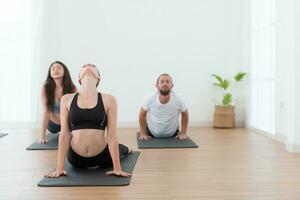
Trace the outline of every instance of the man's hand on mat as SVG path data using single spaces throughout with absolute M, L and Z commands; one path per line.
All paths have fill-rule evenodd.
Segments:
M 151 138 L 152 137 L 146 134 L 140 134 L 140 135 L 139 139 L 142 140 L 150 140 Z
M 50 173 L 45 175 L 45 177 L 50 178 L 57 178 L 61 176 L 66 176 L 67 174 L 65 170 L 57 170 L 50 172 Z
M 187 134 L 182 133 L 178 135 L 174 138 L 181 140 L 183 140 L 188 139 L 188 138 Z
M 47 140 L 44 138 L 40 138 L 38 142 L 38 143 L 43 144 L 47 143 Z
M 110 171 L 106 172 L 106 175 L 111 175 L 123 177 L 129 177 L 132 175 L 130 173 L 124 172 L 120 170 L 112 170 L 114 171 Z

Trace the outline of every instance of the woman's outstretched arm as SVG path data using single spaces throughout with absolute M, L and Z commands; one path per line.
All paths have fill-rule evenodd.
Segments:
M 40 133 L 40 137 L 38 142 L 42 144 L 45 143 L 47 143 L 46 136 L 46 132 L 50 117 L 50 113 L 47 108 L 47 100 L 46 96 L 45 87 L 43 86 L 41 90 L 41 99 L 42 115 L 41 128 Z
M 119 148 L 117 133 L 117 104 L 116 99 L 112 96 L 108 96 L 108 100 L 109 104 L 107 114 L 107 133 L 109 150 L 112 158 L 113 164 L 113 171 L 110 171 L 106 173 L 109 175 L 114 175 L 126 177 L 130 176 L 131 174 L 122 171 L 120 163 Z
M 59 137 L 58 150 L 58 158 L 56 170 L 55 170 L 47 175 L 46 176 L 50 178 L 56 178 L 63 175 L 66 175 L 66 172 L 64 170 L 64 163 L 66 158 L 67 152 L 70 147 L 71 133 L 70 133 L 68 116 L 69 114 L 69 106 L 70 102 L 72 99 L 73 95 L 69 94 L 67 94 L 62 97 L 61 102 L 60 114 L 61 124 L 61 132 Z

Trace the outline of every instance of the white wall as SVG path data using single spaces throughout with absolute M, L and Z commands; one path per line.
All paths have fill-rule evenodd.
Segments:
M 296 17 L 295 22 L 294 20 L 296 26 L 295 29 L 295 55 L 296 61 L 294 67 L 295 65 L 295 69 L 294 80 L 295 80 L 294 84 L 295 86 L 294 90 L 295 96 L 294 100 L 295 122 L 295 137 L 294 142 L 297 146 L 298 150 L 299 153 L 300 151 L 300 108 L 298 103 L 300 100 L 300 82 L 299 84 L 300 76 L 300 57 L 299 59 L 300 51 L 300 26 L 298 22 L 300 21 L 300 3 L 299 1 L 295 1 L 295 9 Z
M 43 18 L 43 1 L 25 0 L 13 0 L 11 1 L 0 1 L 0 25 L 1 29 L 0 38 L 1 43 L 0 50 L 0 58 L 1 62 L 0 71 L 1 76 L 0 83 L 0 90 L 2 94 L 0 100 L 0 129 L 11 129 L 30 127 L 34 126 L 37 118 L 38 109 L 37 108 L 38 101 L 37 94 L 39 82 L 37 80 L 40 75 L 39 61 L 41 49 L 40 50 L 41 40 L 41 25 Z
M 293 125 L 294 123 L 291 117 L 293 114 L 294 89 L 293 91 L 294 83 L 294 77 L 293 79 L 295 60 L 295 24 L 294 1 L 284 1 L 278 0 L 276 3 L 276 81 L 276 91 L 277 89 L 276 98 L 276 115 L 277 117 L 276 122 L 277 126 L 276 127 L 277 131 L 276 133 L 283 141 L 287 139 L 289 134 L 295 131 L 294 130 Z
M 300 152 L 300 108 L 297 104 L 300 98 L 300 86 L 299 82 L 300 76 L 300 70 L 299 68 L 300 60 L 297 56 L 300 52 L 300 25 L 296 23 L 300 20 L 300 1 L 290 0 L 287 1 L 277 0 L 277 34 L 276 38 L 277 48 L 276 57 L 277 69 L 277 104 L 276 108 L 277 120 L 277 135 L 286 145 L 286 149 L 291 152 Z
M 218 89 L 212 86 L 213 79 L 209 74 L 216 73 L 231 78 L 238 70 L 243 69 L 244 60 L 243 56 L 244 46 L 243 1 L 237 0 L 202 0 L 176 1 L 166 0 L 140 1 L 136 0 L 126 1 L 113 0 L 109 1 L 100 0 L 80 1 L 65 0 L 48 2 L 46 35 L 49 46 L 45 45 L 44 56 L 42 62 L 46 69 L 53 60 L 61 60 L 68 65 L 73 78 L 77 85 L 77 78 L 81 66 L 87 63 L 97 64 L 103 79 L 98 90 L 116 95 L 119 105 L 119 126 L 136 126 L 141 102 L 147 93 L 155 91 L 155 82 L 158 75 L 167 72 L 173 77 L 175 86 L 174 90 L 181 94 L 186 101 L 190 112 L 191 125 L 198 126 L 210 126 L 213 114 L 213 103 L 210 98 L 221 97 Z M 242 125 L 245 119 L 245 98 L 244 85 L 235 92 L 241 98 L 237 108 L 237 121 Z M 47 71 L 44 69 L 44 77 Z

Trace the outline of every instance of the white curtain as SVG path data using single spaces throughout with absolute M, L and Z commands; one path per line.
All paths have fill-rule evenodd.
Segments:
M 271 134 L 275 134 L 275 63 L 275 30 L 276 26 L 275 15 L 275 0 L 252 0 L 252 4 L 251 8 L 252 12 L 252 30 L 251 28 L 252 44 L 251 71 L 250 75 L 251 89 L 250 112 L 250 127 L 258 129 Z
M 37 75 L 39 74 L 37 64 L 38 60 L 37 57 L 39 41 L 39 22 L 38 9 L 41 3 L 35 4 L 39 1 L 29 0 L 10 0 L 8 1 L 0 1 L 0 23 L 1 27 L 0 36 L 0 55 L 1 59 L 0 68 L 0 89 L 1 93 L 0 100 L 0 120 L 1 130 L 7 124 L 14 124 L 18 125 L 31 123 L 32 124 L 37 122 L 37 105 L 39 93 Z

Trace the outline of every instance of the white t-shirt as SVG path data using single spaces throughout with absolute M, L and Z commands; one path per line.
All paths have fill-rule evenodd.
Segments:
M 179 119 L 181 112 L 185 112 L 187 109 L 182 99 L 171 90 L 170 96 L 170 100 L 166 104 L 162 104 L 159 100 L 159 94 L 158 92 L 154 94 L 148 95 L 146 97 L 143 104 L 142 103 L 142 108 L 146 111 L 148 111 L 147 116 L 147 125 L 151 133 L 156 137 L 169 137 L 173 135 L 179 127 Z

